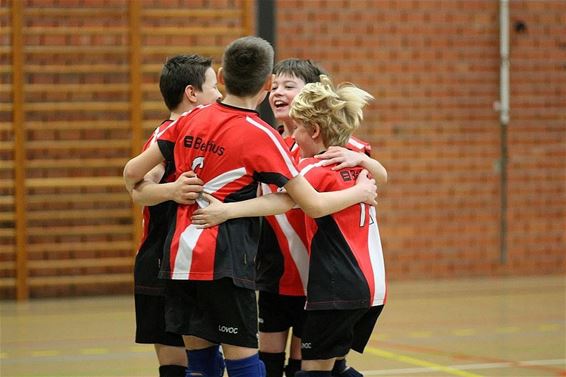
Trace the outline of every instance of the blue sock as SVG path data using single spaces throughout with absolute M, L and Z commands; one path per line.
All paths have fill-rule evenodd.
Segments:
M 258 353 L 249 357 L 243 359 L 233 360 L 225 360 L 228 373 L 229 377 L 266 377 L 266 371 L 265 367 L 263 363 L 259 358 Z
M 186 377 L 222 377 L 224 372 L 224 360 L 219 350 L 219 346 L 216 345 L 208 348 L 197 350 L 191 350 L 187 352 L 188 360 L 189 360 L 186 375 Z

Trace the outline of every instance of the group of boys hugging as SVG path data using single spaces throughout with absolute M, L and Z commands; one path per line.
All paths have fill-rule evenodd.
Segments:
M 378 184 L 385 183 L 388 175 L 381 164 L 370 157 L 370 145 L 351 136 L 363 119 L 363 107 L 374 97 L 350 83 L 335 86 L 326 74 L 309 60 L 287 59 L 274 65 L 274 48 L 262 38 L 250 36 L 237 39 L 226 47 L 217 74 L 210 59 L 193 54 L 171 57 L 163 67 L 159 87 L 172 116 L 158 127 L 147 142 L 142 153 L 128 161 L 124 169 L 125 184 L 135 202 L 144 206 L 144 234 L 134 265 L 136 321 L 136 342 L 154 344 L 158 359 L 160 376 L 221 377 L 226 370 L 229 377 L 335 376 L 354 377 L 363 376 L 344 360 L 350 349 L 363 353 L 386 299 L 385 272 L 375 210 Z M 263 121 L 255 110 L 268 94 L 270 106 L 281 127 L 278 131 Z M 217 81 L 226 89 L 223 97 L 217 89 Z M 286 350 L 290 331 L 289 357 L 286 364 Z

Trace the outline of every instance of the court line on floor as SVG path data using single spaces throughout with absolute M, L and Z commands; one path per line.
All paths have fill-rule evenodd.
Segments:
M 412 365 L 415 365 L 424 368 L 429 371 L 433 370 L 443 372 L 451 375 L 463 377 L 481 377 L 483 376 L 474 373 L 468 372 L 451 367 L 412 357 L 387 351 L 381 349 L 370 347 L 366 347 L 365 351 L 374 355 L 388 359 L 393 360 Z
M 519 362 L 515 361 L 477 355 L 472 355 L 442 350 L 429 347 L 397 343 L 389 341 L 381 341 L 380 344 L 391 348 L 397 348 L 405 351 L 423 353 L 450 357 L 457 360 L 481 361 L 495 363 L 504 363 L 508 362 L 513 363 L 518 367 L 536 370 L 544 370 L 553 373 L 557 373 L 562 376 L 566 375 L 564 370 L 544 365 L 531 365 L 526 363 L 519 365 Z M 371 341 L 378 341 L 372 338 Z
M 419 368 L 402 368 L 382 370 L 384 369 L 376 370 L 365 370 L 361 372 L 366 376 L 379 376 L 383 375 L 387 376 L 393 374 L 413 374 L 426 373 L 430 372 L 430 368 L 426 367 L 421 367 Z M 499 363 L 468 364 L 450 365 L 451 368 L 462 370 L 470 370 L 493 369 L 504 368 L 516 366 L 514 362 L 503 362 Z M 537 360 L 519 361 L 518 364 L 527 365 L 562 365 L 566 363 L 566 359 L 552 359 L 548 360 Z

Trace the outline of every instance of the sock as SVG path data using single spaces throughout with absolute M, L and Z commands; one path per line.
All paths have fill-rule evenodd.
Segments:
M 295 377 L 330 377 L 332 376 L 331 371 L 298 371 L 295 375 Z
M 197 377 L 195 376 L 204 377 L 222 377 L 224 373 L 224 360 L 219 350 L 219 346 L 217 345 L 204 349 L 187 351 L 187 356 L 189 361 L 186 373 L 186 377 Z
M 346 365 L 346 359 L 336 359 L 334 366 L 332 370 L 332 376 L 337 377 L 362 377 L 364 376 L 355 369 Z
M 332 370 L 333 373 L 340 373 L 344 371 L 347 368 L 346 363 L 346 359 L 336 359 Z
M 178 365 L 163 365 L 159 367 L 159 377 L 185 377 L 186 369 L 188 369 L 184 366 Z
M 301 360 L 299 359 L 295 359 L 289 358 L 288 361 L 287 365 L 285 368 L 285 376 L 288 377 L 295 377 L 295 373 L 301 370 Z
M 259 358 L 259 354 L 256 354 L 249 357 L 242 359 L 233 360 L 225 359 L 227 371 L 230 377 L 266 377 L 266 370 L 265 366 Z
M 285 352 L 277 353 L 261 352 L 260 350 L 259 355 L 260 360 L 264 363 L 266 369 L 267 377 L 282 377 L 284 368 L 285 358 Z

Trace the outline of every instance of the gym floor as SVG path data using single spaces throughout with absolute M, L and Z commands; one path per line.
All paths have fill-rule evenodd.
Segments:
M 395 282 L 389 284 L 388 301 L 364 354 L 351 353 L 348 358 L 350 364 L 367 376 L 464 376 L 566 376 L 566 275 L 533 277 Z M 133 298 L 124 296 L 38 300 L 21 303 L 6 301 L 0 302 L 0 376 L 157 376 L 156 360 L 152 346 L 133 344 L 134 324 Z

